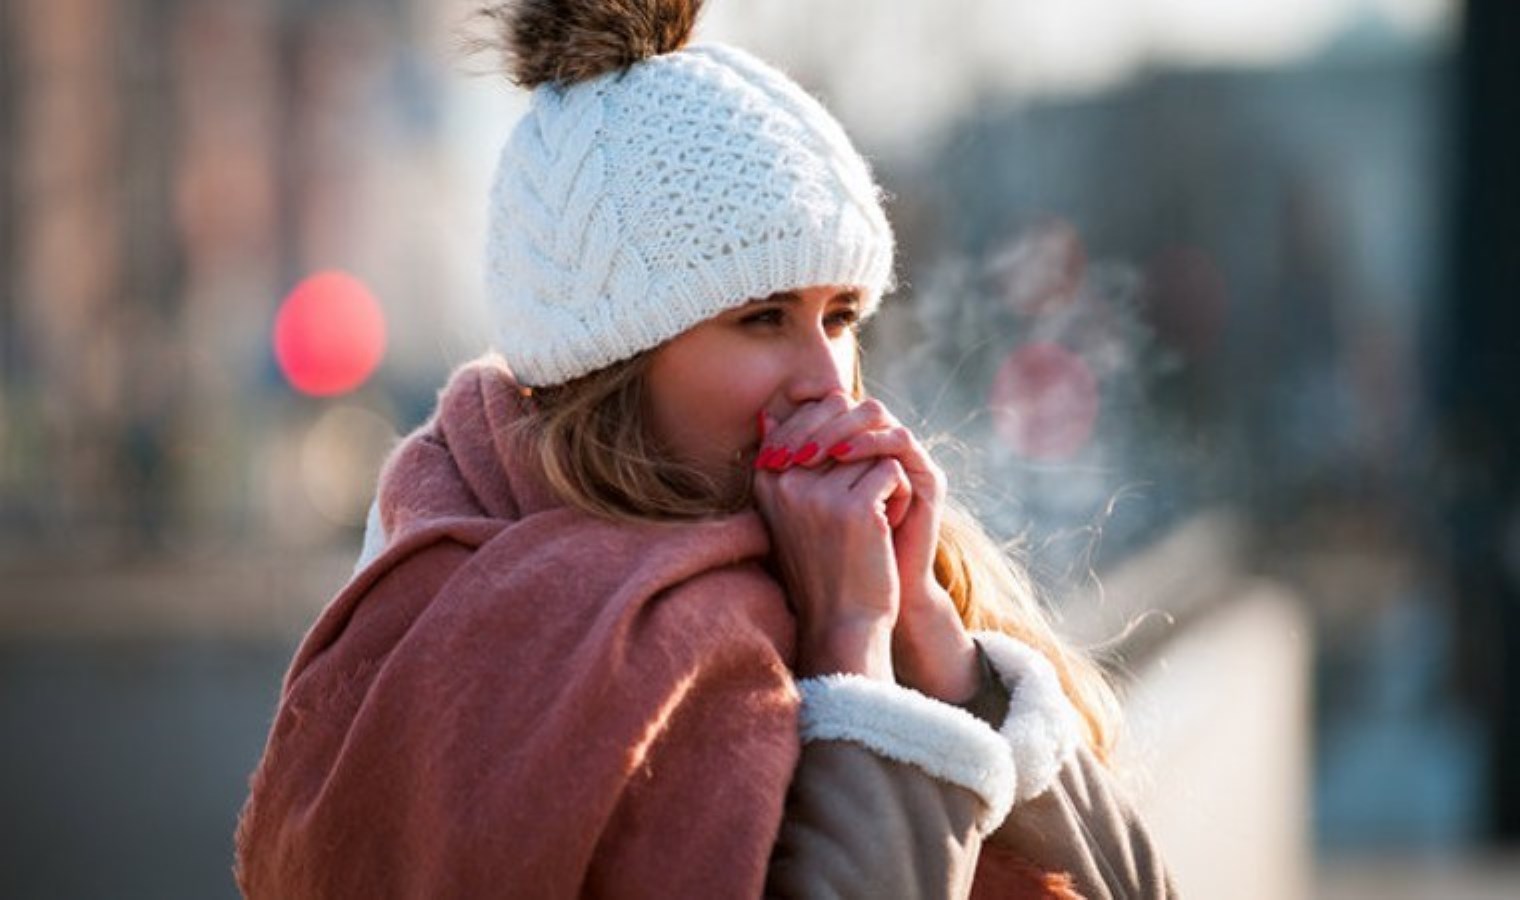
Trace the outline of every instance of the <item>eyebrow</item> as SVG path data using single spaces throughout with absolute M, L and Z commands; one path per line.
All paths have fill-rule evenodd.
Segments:
M 768 296 L 748 301 L 745 305 L 750 306 L 773 302 L 796 303 L 801 301 L 801 296 L 794 291 L 781 291 Z M 830 303 L 841 301 L 853 303 L 858 305 L 861 301 L 860 292 L 854 289 L 849 289 L 840 292 L 830 299 Z

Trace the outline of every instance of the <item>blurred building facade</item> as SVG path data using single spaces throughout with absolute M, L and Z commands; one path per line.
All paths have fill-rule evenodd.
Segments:
M 953 367 L 962 398 L 939 417 L 950 424 L 984 402 L 991 374 L 1010 346 L 1055 334 L 1074 347 L 1126 316 L 1142 334 L 1114 334 L 1109 340 L 1132 357 L 1103 373 L 1104 415 L 1128 419 L 1105 443 L 1127 445 L 1104 461 L 1115 471 L 1108 492 L 1135 478 L 1156 486 L 1144 501 L 1161 517 L 1221 498 L 1244 505 L 1262 525 L 1299 521 L 1310 503 L 1387 504 L 1387 519 L 1407 523 L 1406 541 L 1420 528 L 1416 474 L 1430 465 L 1428 402 L 1422 395 L 1422 330 L 1446 287 L 1450 71 L 1445 59 L 1415 44 L 1362 52 L 1353 46 L 1285 71 L 1161 72 L 1095 98 L 987 110 L 948 133 L 912 172 L 894 172 L 911 207 L 903 242 L 912 249 L 910 303 L 956 310 L 918 310 L 919 328 L 900 338 L 905 345 L 930 340 L 950 315 L 965 318 L 938 369 L 905 373 L 903 389 L 933 395 Z M 945 258 L 978 261 L 979 277 L 941 291 L 932 267 Z M 1098 294 L 1102 314 L 1065 324 L 1085 291 Z M 1101 370 L 1106 346 L 1083 350 Z M 1131 380 L 1144 381 L 1144 393 L 1123 394 Z M 1154 535 L 1158 521 L 1132 526 Z
M 52 554 L 109 558 L 170 548 L 193 553 L 267 538 L 297 544 L 344 534 L 285 486 L 299 484 L 299 460 L 281 456 L 282 448 L 299 441 L 319 410 L 290 395 L 273 365 L 268 336 L 278 300 L 304 275 L 330 267 L 356 272 L 380 295 L 393 331 L 435 333 L 461 275 L 438 248 L 450 238 L 423 198 L 440 188 L 440 73 L 418 60 L 417 42 L 454 10 L 407 2 L 250 3 L 234 0 L 24 0 L 0 6 L 0 222 L 4 280 L 0 287 L 0 543 L 7 559 Z M 385 375 L 403 380 L 419 366 L 433 373 L 449 364 L 424 341 L 394 340 Z M 359 398 L 388 411 L 386 391 L 373 388 Z M 356 465 L 372 462 L 373 449 L 347 454 Z

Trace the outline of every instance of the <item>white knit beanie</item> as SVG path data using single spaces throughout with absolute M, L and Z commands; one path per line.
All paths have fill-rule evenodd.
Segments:
M 777 292 L 825 284 L 859 288 L 864 318 L 892 288 L 893 236 L 868 166 L 828 111 L 785 75 L 739 49 L 718 44 L 684 46 L 700 0 L 562 0 L 500 4 L 491 14 L 502 23 L 517 82 L 533 88 L 530 107 L 502 150 L 491 194 L 487 286 L 500 351 L 522 385 L 545 386 L 562 383 L 649 349 L 721 311 Z

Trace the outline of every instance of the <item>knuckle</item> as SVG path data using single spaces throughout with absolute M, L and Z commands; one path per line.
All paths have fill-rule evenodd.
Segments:
M 820 401 L 820 407 L 832 417 L 840 415 L 848 411 L 850 407 L 850 401 L 843 393 L 835 391 L 829 394 Z
M 875 398 L 865 398 L 858 407 L 864 414 L 873 419 L 881 419 L 887 417 L 887 411 L 885 405 L 880 401 Z

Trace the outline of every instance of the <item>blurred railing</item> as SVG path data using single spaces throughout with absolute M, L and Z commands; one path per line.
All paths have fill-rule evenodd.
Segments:
M 203 639 L 226 641 L 295 641 L 351 573 L 354 552 L 345 548 L 317 555 L 299 555 L 272 549 L 237 556 L 194 559 L 153 559 L 105 566 L 44 560 L 10 565 L 0 574 L 0 639 L 9 642 L 36 640 L 97 641 Z

